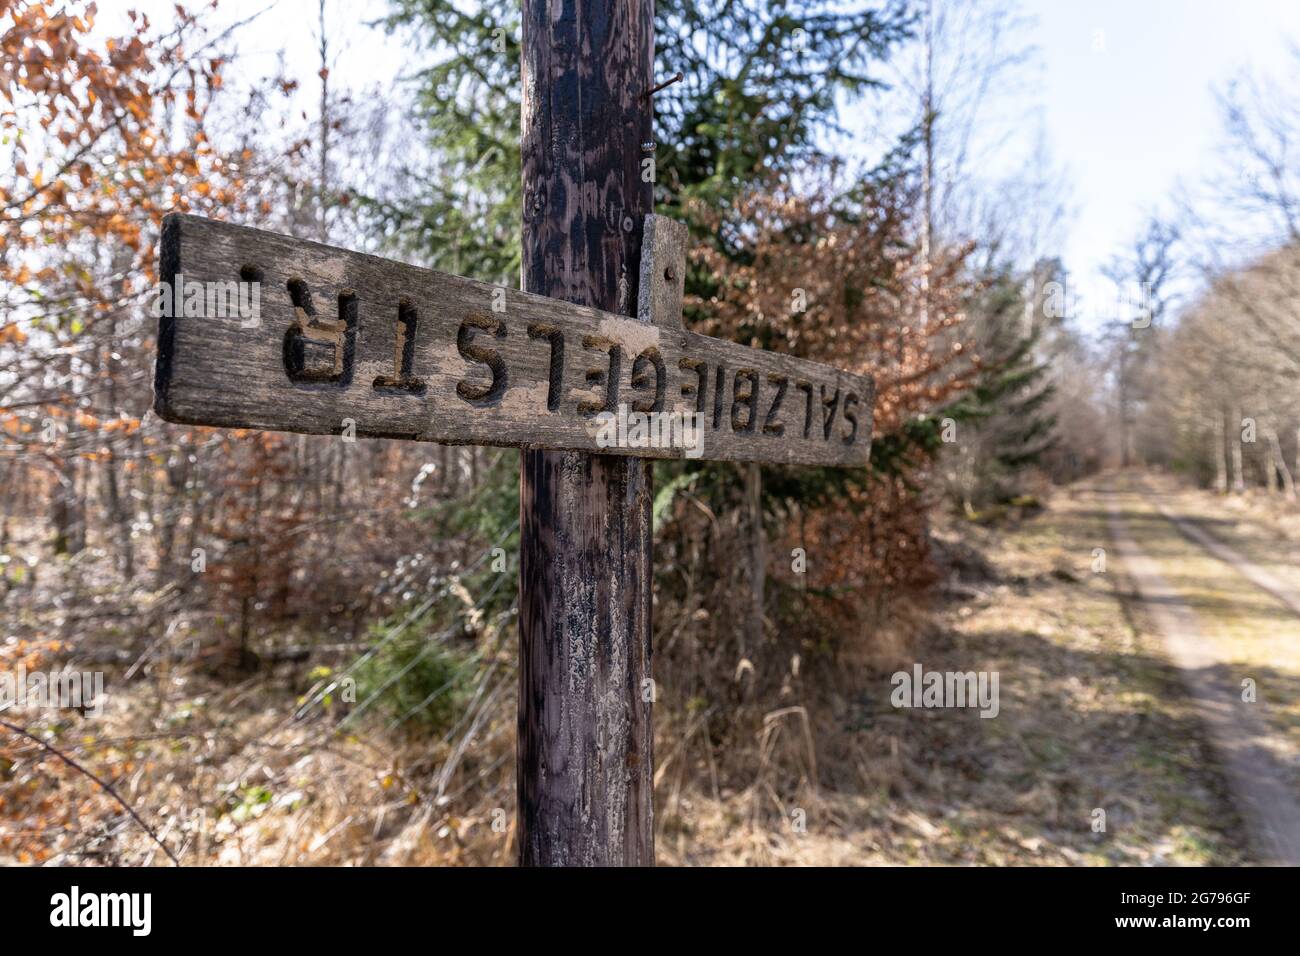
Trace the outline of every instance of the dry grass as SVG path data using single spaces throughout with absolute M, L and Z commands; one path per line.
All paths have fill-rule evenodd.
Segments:
M 842 644 L 852 651 L 785 650 L 758 665 L 776 678 L 746 691 L 746 678 L 683 699 L 667 696 L 657 711 L 656 805 L 658 860 L 668 865 L 1011 864 L 1228 864 L 1241 862 L 1239 828 L 1178 682 L 1152 640 L 1132 627 L 1121 573 L 1091 574 L 1092 549 L 1106 546 L 1105 518 L 1087 489 L 1076 489 L 1039 516 L 994 529 L 957 524 L 938 533 L 956 571 L 938 611 L 896 608 L 885 624 Z M 116 785 L 189 864 L 509 864 L 513 859 L 513 696 L 508 678 L 474 730 L 442 743 L 409 738 L 363 721 L 355 732 L 337 733 L 335 714 L 317 714 L 303 724 L 286 720 L 304 689 L 293 670 L 233 685 L 182 665 L 149 669 L 147 679 L 108 678 L 117 693 L 105 718 L 40 724 L 43 735 Z M 89 781 L 7 737 L 0 744 L 0 860 L 131 864 L 161 861 L 156 847 Z M 896 710 L 889 704 L 891 672 L 916 660 L 928 670 L 995 670 L 1000 674 L 1001 714 L 987 721 L 968 709 Z M 1107 831 L 1092 832 L 1092 811 L 1107 810 Z
M 913 629 L 909 645 L 883 638 L 869 661 L 846 661 L 838 679 L 808 703 L 824 785 L 778 801 L 766 787 L 751 787 L 718 799 L 698 792 L 684 796 L 659 842 L 661 860 L 687 864 L 1230 864 L 1243 862 L 1239 824 L 1178 680 L 1155 639 L 1133 627 L 1121 570 L 1092 574 L 1093 549 L 1109 544 L 1104 516 L 1087 488 L 1060 495 L 1046 514 L 994 530 L 957 525 L 940 535 L 961 564 L 975 569 L 974 578 L 949 584 L 960 595 L 931 624 Z M 1003 710 L 996 719 L 983 720 L 968 710 L 894 710 L 888 703 L 891 670 L 917 660 L 928 670 L 998 670 Z M 993 563 L 992 579 L 981 579 L 978 556 L 965 560 L 970 542 Z M 1092 833 L 1092 811 L 1107 810 L 1107 832 Z M 807 832 L 796 832 L 791 813 L 806 810 Z

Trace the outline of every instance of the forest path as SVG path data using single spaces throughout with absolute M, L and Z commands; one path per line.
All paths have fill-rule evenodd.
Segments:
M 728 792 L 690 784 L 686 750 L 661 749 L 684 782 L 677 790 L 665 784 L 656 807 L 658 860 L 669 865 L 728 864 L 836 865 L 1237 866 L 1258 860 L 1200 711 L 1116 557 L 1108 572 L 1095 558 L 1102 547 L 1114 553 L 1102 483 L 1095 479 L 1055 490 L 1051 497 L 977 522 L 954 514 L 934 529 L 945 572 L 943 589 L 914 617 L 882 622 L 869 638 L 873 659 L 839 658 L 840 682 L 824 670 L 802 691 L 823 777 L 817 791 L 788 789 L 784 811 L 804 810 L 805 832 L 770 811 L 773 792 L 809 775 L 806 736 L 785 710 L 791 729 L 773 747 L 756 786 Z M 891 675 L 919 664 L 927 671 L 999 674 L 1000 711 L 993 720 L 969 708 L 900 709 L 891 702 Z M 1127 516 L 1143 524 L 1141 540 L 1162 533 L 1179 546 L 1200 553 L 1155 512 Z M 1296 624 L 1295 633 L 1280 632 L 1300 649 L 1300 617 L 1275 605 L 1275 612 Z M 1251 633 L 1273 633 L 1276 621 L 1251 617 Z M 1274 678 L 1252 669 L 1272 701 Z
M 1273 669 L 1278 662 L 1252 654 L 1250 643 L 1233 639 L 1242 628 L 1269 629 L 1282 604 L 1294 630 L 1300 602 L 1292 588 L 1170 506 L 1146 485 L 1125 475 L 1103 490 L 1113 539 L 1150 625 L 1161 635 L 1170 657 L 1180 672 L 1221 762 L 1234 800 L 1242 816 L 1258 863 L 1300 866 L 1300 804 L 1295 795 L 1296 754 L 1285 721 L 1269 713 L 1269 700 L 1294 701 L 1296 673 Z M 1243 700 L 1243 682 L 1254 680 L 1259 699 L 1250 703 Z M 1269 599 L 1259 601 L 1261 590 Z
M 1141 491 L 1155 506 L 1162 516 L 1174 524 L 1182 534 L 1228 564 L 1245 578 L 1290 608 L 1295 614 L 1300 614 L 1300 591 L 1206 530 L 1193 517 L 1180 513 L 1170 506 L 1161 494 L 1144 482 Z

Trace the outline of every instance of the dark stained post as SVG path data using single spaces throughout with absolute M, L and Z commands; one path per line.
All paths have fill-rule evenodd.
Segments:
M 520 681 L 518 725 L 518 832 L 521 866 L 651 865 L 653 861 L 650 659 L 651 621 L 651 465 L 642 459 L 526 449 L 521 452 Z M 653 58 L 653 0 L 524 0 L 522 34 L 523 288 L 527 291 L 634 317 L 645 214 L 652 212 L 653 183 L 642 181 L 641 158 L 653 156 L 650 98 Z M 595 351 L 590 364 L 610 363 L 608 354 Z

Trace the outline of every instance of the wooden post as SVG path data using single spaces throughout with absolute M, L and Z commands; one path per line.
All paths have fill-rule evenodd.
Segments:
M 518 720 L 518 840 L 521 866 L 653 864 L 651 701 L 651 463 L 640 459 L 524 448 L 521 453 L 520 634 L 520 686 Z M 650 96 L 653 60 L 653 0 L 524 0 L 522 36 L 523 290 L 631 316 L 635 315 L 644 220 L 653 209 L 653 183 L 643 181 L 640 158 L 653 156 Z
M 523 865 L 648 865 L 653 864 L 651 674 L 651 457 L 862 467 L 869 462 L 875 387 L 870 377 L 701 335 L 682 328 L 686 229 L 652 213 L 651 71 L 653 54 L 653 0 L 525 0 L 522 41 L 523 292 L 188 214 L 168 216 L 161 240 L 155 409 L 165 420 L 181 423 L 521 448 L 520 663 L 518 758 L 518 842 Z

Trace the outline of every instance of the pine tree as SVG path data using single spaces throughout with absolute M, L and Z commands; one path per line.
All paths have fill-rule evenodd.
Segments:
M 1050 377 L 1051 362 L 1045 352 L 1065 316 L 1058 313 L 1051 290 L 1064 286 L 1065 273 L 1058 260 L 1039 261 L 1028 281 L 1007 268 L 990 269 L 967 307 L 975 322 L 976 349 L 982 369 L 972 389 L 936 416 L 956 422 L 958 438 L 948 464 L 968 514 L 983 500 L 1006 500 L 1014 495 L 1019 474 L 1039 461 L 1055 442 L 1055 417 L 1050 407 L 1055 388 Z
M 776 169 L 785 169 L 816 150 L 816 137 L 834 126 L 836 101 L 879 85 L 871 69 L 906 35 L 910 21 L 901 2 L 880 9 L 846 13 L 835 0 L 812 0 L 794 7 L 783 0 L 661 0 L 656 5 L 656 59 L 663 80 L 681 73 L 683 78 L 655 94 L 657 211 L 686 218 L 692 198 L 723 205 Z M 482 0 L 465 13 L 454 0 L 391 0 L 390 30 L 411 29 L 421 49 L 437 50 L 435 62 L 418 74 L 417 108 L 433 158 L 430 169 L 411 168 L 405 178 L 407 196 L 368 199 L 385 228 L 432 265 L 491 281 L 514 282 L 518 274 L 521 173 L 519 151 L 519 5 L 517 0 Z M 724 231 L 695 238 L 725 244 Z

